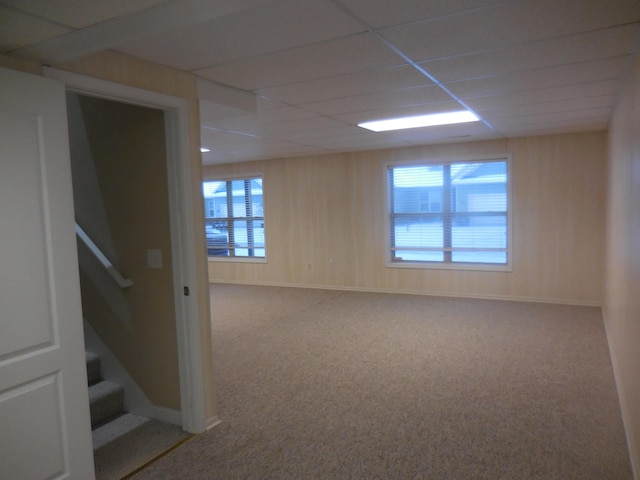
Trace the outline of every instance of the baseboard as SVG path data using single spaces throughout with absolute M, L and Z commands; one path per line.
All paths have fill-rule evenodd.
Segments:
M 216 416 L 215 416 L 208 418 L 205 424 L 205 429 L 206 431 L 210 430 L 214 428 L 222 423 L 220 419 Z
M 608 318 L 608 312 L 606 308 L 602 308 L 602 313 L 612 366 L 621 412 L 630 459 L 632 469 L 635 480 L 640 480 L 640 445 L 635 444 L 634 438 L 629 429 L 629 425 L 631 425 L 630 414 L 631 409 L 627 403 L 619 382 L 620 374 L 620 369 L 618 360 L 616 355 L 616 351 L 613 347 L 612 341 L 610 333 Z
M 124 404 L 126 411 L 133 414 L 150 418 L 177 425 L 182 426 L 182 415 L 180 411 L 167 408 L 155 405 L 151 402 L 133 379 L 87 321 L 85 319 L 84 323 L 85 343 L 87 350 L 99 355 L 101 359 L 101 365 L 102 377 L 106 380 L 112 381 L 122 386 L 125 392 Z
M 414 290 L 380 288 L 358 287 L 327 285 L 277 282 L 214 280 L 210 279 L 209 284 L 224 284 L 247 285 L 280 287 L 301 288 L 372 293 L 402 294 L 428 296 L 458 298 L 465 298 L 527 302 L 590 307 L 601 307 L 601 303 L 596 301 L 590 301 L 571 299 L 543 298 L 520 296 L 497 295 L 451 292 L 429 292 Z
M 151 418 L 175 425 L 182 426 L 182 415 L 180 411 L 157 406 L 149 402 L 149 404 L 144 406 L 135 406 L 129 411 L 132 413 L 150 418 Z

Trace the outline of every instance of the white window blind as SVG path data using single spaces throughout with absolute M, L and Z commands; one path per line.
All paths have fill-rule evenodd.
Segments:
M 265 243 L 262 178 L 258 177 L 223 180 L 211 180 L 203 182 L 203 190 L 205 205 L 205 216 L 207 240 L 207 250 L 210 257 L 259 257 L 264 258 L 266 254 Z
M 507 265 L 509 260 L 508 162 L 505 158 L 487 161 L 476 161 L 388 167 L 389 230 L 390 236 L 390 258 L 392 263 L 414 263 Z

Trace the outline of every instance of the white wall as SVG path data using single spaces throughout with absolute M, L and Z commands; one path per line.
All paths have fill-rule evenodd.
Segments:
M 606 281 L 604 315 L 631 457 L 636 479 L 640 479 L 640 58 L 637 54 L 621 89 L 612 120 L 609 138 L 607 241 L 606 258 Z

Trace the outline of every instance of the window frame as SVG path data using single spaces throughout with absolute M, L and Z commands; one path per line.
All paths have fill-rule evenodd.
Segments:
M 231 223 L 235 220 L 241 220 L 245 221 L 258 219 L 262 218 L 264 233 L 264 247 L 258 247 L 265 250 L 264 256 L 237 256 L 233 255 L 223 256 L 209 255 L 207 251 L 207 259 L 211 262 L 228 262 L 251 263 L 267 263 L 267 230 L 265 210 L 265 199 L 264 176 L 261 172 L 256 172 L 243 174 L 215 176 L 207 176 L 202 180 L 201 185 L 210 182 L 224 182 L 243 181 L 259 179 L 262 184 L 262 207 L 263 211 L 261 217 L 226 217 L 224 220 Z M 203 198 L 204 216 L 203 221 L 205 228 L 205 235 L 207 222 L 211 217 L 207 217 L 206 204 L 205 206 L 206 199 L 203 193 Z
M 512 199 L 513 167 L 511 154 L 506 153 L 487 155 L 458 157 L 445 159 L 439 158 L 424 158 L 412 160 L 384 162 L 383 167 L 384 201 L 385 268 L 403 268 L 429 270 L 485 271 L 508 272 L 512 271 L 514 255 L 513 248 L 513 216 Z M 391 168 L 429 166 L 441 166 L 459 163 L 485 162 L 487 163 L 505 161 L 507 165 L 507 200 L 506 204 L 507 238 L 507 244 L 506 248 L 507 258 L 507 264 L 474 263 L 437 261 L 394 261 L 393 256 L 391 230 L 391 206 L 389 174 Z

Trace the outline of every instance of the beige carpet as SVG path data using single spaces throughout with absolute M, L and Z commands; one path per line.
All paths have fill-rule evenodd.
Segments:
M 600 309 L 540 304 L 282 288 L 217 285 L 212 287 L 215 368 L 221 425 L 191 440 L 132 478 L 136 479 L 457 479 L 626 480 L 632 477 Z
M 112 424 L 106 426 L 117 432 L 118 436 L 114 438 L 110 438 L 108 430 L 96 436 L 94 431 L 94 459 L 96 480 L 119 480 L 128 476 L 182 442 L 186 441 L 191 435 L 185 432 L 178 426 L 143 417 L 126 414 L 115 421 L 118 425 L 111 427 Z

